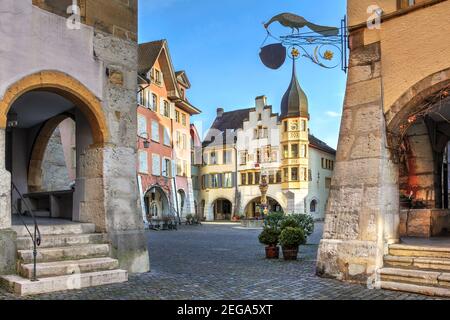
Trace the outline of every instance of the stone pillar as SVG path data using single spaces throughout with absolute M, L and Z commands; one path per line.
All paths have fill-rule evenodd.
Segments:
M 6 145 L 5 140 L 5 129 L 0 129 L 0 275 L 10 274 L 15 273 L 16 255 L 16 232 L 11 229 L 11 173 L 5 169 L 5 149 Z
M 363 33 L 351 35 L 352 48 L 350 56 L 348 80 L 342 118 L 335 170 L 332 182 L 325 218 L 324 235 L 319 247 L 317 269 L 318 275 L 353 281 L 365 282 L 375 274 L 377 268 L 382 267 L 385 244 L 398 241 L 399 206 L 398 177 L 398 167 L 390 161 L 390 155 L 387 148 L 386 128 L 383 110 L 380 43 L 364 45 Z
M 141 210 L 138 205 L 139 201 L 136 170 L 137 158 L 136 142 L 137 136 L 137 103 L 136 99 L 137 85 L 137 45 L 135 41 L 122 39 L 110 34 L 97 31 L 94 37 L 94 51 L 105 67 L 105 75 L 103 101 L 103 107 L 109 131 L 109 141 L 103 146 L 93 146 L 85 157 L 91 157 L 99 159 L 93 163 L 102 163 L 102 176 L 98 178 L 96 171 L 86 175 L 86 195 L 97 186 L 101 188 L 99 184 L 103 184 L 104 199 L 102 203 L 97 202 L 99 206 L 103 206 L 106 213 L 106 229 L 112 245 L 112 253 L 119 261 L 120 267 L 132 272 L 147 272 L 150 268 L 147 244 Z M 89 206 L 94 205 L 95 201 L 92 201 Z

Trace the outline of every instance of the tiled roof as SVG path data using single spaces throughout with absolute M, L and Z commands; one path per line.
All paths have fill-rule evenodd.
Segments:
M 165 40 L 157 40 L 159 41 L 154 41 L 146 43 L 139 44 L 138 55 L 138 71 L 140 74 L 144 74 L 148 72 L 152 68 L 156 61 L 159 55 L 164 44 Z
M 336 150 L 329 146 L 324 142 L 313 135 L 310 134 L 309 137 L 309 144 L 318 149 L 331 154 L 336 155 Z
M 211 145 L 218 144 L 224 144 L 225 142 L 232 143 L 234 142 L 234 138 L 236 135 L 236 130 L 242 128 L 243 122 L 248 116 L 250 111 L 254 109 L 249 108 L 247 109 L 242 109 L 228 112 L 224 112 L 222 115 L 217 117 L 209 130 L 207 135 L 203 143 L 204 147 Z M 221 132 L 222 136 L 217 138 L 216 132 Z
M 217 117 L 209 130 L 207 135 L 203 143 L 203 147 L 218 145 L 222 145 L 225 143 L 234 143 L 234 139 L 237 130 L 243 128 L 243 122 L 248 119 L 249 113 L 256 109 L 252 108 L 243 109 L 225 112 L 220 116 Z M 309 142 L 311 146 L 323 151 L 334 155 L 336 154 L 336 150 L 329 146 L 324 142 L 313 135 L 309 134 Z M 216 133 L 221 132 L 219 136 Z

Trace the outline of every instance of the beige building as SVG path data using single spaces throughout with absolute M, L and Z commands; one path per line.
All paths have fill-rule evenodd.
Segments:
M 371 286 L 449 296 L 449 275 L 443 266 L 448 264 L 448 241 L 441 237 L 439 241 L 432 237 L 447 235 L 449 228 L 447 160 L 447 145 L 450 138 L 449 113 L 450 63 L 450 44 L 448 40 L 450 1 L 348 0 L 348 7 L 350 56 L 348 77 L 335 170 L 325 219 L 324 238 L 320 245 L 317 270 L 319 274 L 344 280 L 366 282 Z M 379 13 L 381 25 L 375 24 Z M 381 10 L 375 11 L 373 4 L 377 4 Z
M 294 69 L 290 85 L 281 102 L 281 114 L 274 113 L 265 96 L 256 97 L 254 108 L 225 112 L 221 107 L 217 111 L 217 116 L 203 143 L 203 158 L 204 164 L 201 169 L 201 182 L 202 189 L 200 196 L 202 216 L 208 220 L 229 220 L 234 216 L 244 216 L 248 218 L 261 218 L 261 195 L 259 187 L 263 175 L 267 176 L 269 186 L 267 195 L 268 199 L 269 211 L 274 212 L 281 211 L 287 213 L 309 213 L 316 219 L 323 219 L 335 160 L 335 150 L 309 133 L 309 123 L 308 100 L 299 83 Z
M 127 281 L 129 272 L 148 272 L 149 259 L 141 215 L 137 207 L 138 199 L 135 165 L 137 159 L 136 144 L 137 1 L 85 0 L 77 1 L 80 7 L 73 6 L 73 0 L 1 0 L 0 5 L 0 39 L 2 43 L 0 56 L 0 284 L 17 294 L 24 295 L 63 290 Z M 48 142 L 56 128 L 69 117 L 75 121 L 75 183 L 45 190 L 41 173 Z M 39 213 L 35 221 L 32 217 L 31 212 Z M 27 232 L 24 223 L 28 224 L 31 234 Z M 34 255 L 37 263 L 34 275 Z M 34 243 L 40 246 L 34 251 Z

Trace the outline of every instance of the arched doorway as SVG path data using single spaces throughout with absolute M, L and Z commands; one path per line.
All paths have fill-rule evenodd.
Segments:
M 232 212 L 232 204 L 230 200 L 220 198 L 220 199 L 215 200 L 212 206 L 213 206 L 214 220 L 221 221 L 229 221 L 231 220 Z
M 399 227 L 393 226 L 394 230 L 398 229 L 398 237 L 405 239 L 411 237 L 427 238 L 439 236 L 448 236 L 450 228 L 449 194 L 448 159 L 448 146 L 450 139 L 450 79 L 444 77 L 438 78 L 447 72 L 443 71 L 437 75 L 433 75 L 418 83 L 409 90 L 392 106 L 387 114 L 388 140 L 394 161 L 398 170 L 399 204 Z M 441 83 L 435 80 L 442 79 Z
M 99 231 L 106 230 L 105 210 L 102 204 L 103 193 L 102 166 L 96 166 L 88 165 L 83 159 L 101 150 L 108 138 L 108 132 L 101 104 L 97 98 L 79 82 L 65 74 L 53 71 L 44 71 L 24 78 L 9 87 L 0 103 L 0 128 L 4 129 L 1 133 L 5 135 L 4 144 L 0 142 L 0 147 L 5 160 L 3 169 L 10 174 L 11 180 L 20 192 L 26 196 L 32 202 L 33 210 L 49 212 L 52 218 L 63 218 L 77 221 L 94 223 Z M 76 123 L 76 153 L 74 157 L 75 183 L 66 190 L 53 190 L 49 193 L 42 193 L 42 167 L 47 147 L 57 127 L 67 118 L 73 119 Z M 1 206 L 14 213 L 23 212 L 18 194 L 12 193 L 11 200 Z M 1 189 L 9 188 L 5 183 Z
M 259 197 L 252 200 L 246 205 L 245 210 L 245 216 L 248 218 L 257 218 L 261 216 L 260 206 L 261 202 L 261 197 Z M 284 212 L 283 208 L 282 207 L 278 201 L 271 197 L 267 197 L 268 205 L 269 212 Z
M 185 216 L 186 212 L 185 213 L 186 203 L 186 194 L 184 190 L 180 189 L 177 193 L 178 200 L 179 214 L 180 218 L 182 218 Z
M 310 203 L 310 213 L 315 213 L 317 212 L 317 208 L 318 202 L 316 199 L 313 199 Z
M 153 186 L 146 192 L 144 196 L 144 200 L 146 212 L 147 221 L 156 220 L 160 220 L 170 215 L 170 207 L 168 198 L 166 194 L 162 188 L 158 186 Z

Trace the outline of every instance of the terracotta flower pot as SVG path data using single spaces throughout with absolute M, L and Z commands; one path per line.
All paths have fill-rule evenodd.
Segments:
M 288 248 L 282 247 L 283 255 L 284 260 L 297 260 L 299 250 L 298 246 L 297 248 Z
M 269 259 L 278 259 L 279 257 L 279 251 L 280 251 L 278 246 L 268 246 L 265 248 L 266 254 L 266 258 Z

